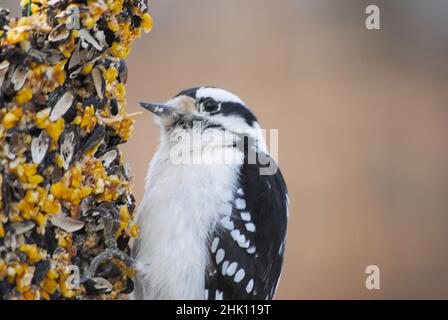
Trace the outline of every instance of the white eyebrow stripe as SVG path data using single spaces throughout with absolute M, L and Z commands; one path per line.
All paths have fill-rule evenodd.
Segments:
M 212 98 L 216 101 L 221 102 L 231 102 L 238 103 L 244 106 L 245 106 L 245 103 L 238 97 L 234 94 L 226 90 L 219 88 L 201 87 L 203 88 L 198 89 L 196 93 L 196 99 L 199 100 L 200 98 L 204 98 L 208 97 Z

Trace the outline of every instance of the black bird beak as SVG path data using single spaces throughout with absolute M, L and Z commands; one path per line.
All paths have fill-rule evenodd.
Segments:
M 140 102 L 140 106 L 148 110 L 154 114 L 160 117 L 165 117 L 176 114 L 177 112 L 174 108 L 163 104 L 154 103 L 146 102 Z

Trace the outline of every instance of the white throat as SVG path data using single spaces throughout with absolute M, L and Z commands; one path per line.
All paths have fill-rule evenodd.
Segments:
M 240 168 L 244 160 L 241 152 L 234 148 L 225 148 L 212 144 L 202 147 L 202 157 L 214 157 L 217 151 L 231 152 L 237 161 L 230 164 L 196 164 L 174 163 L 170 157 L 172 150 L 166 134 L 162 134 L 161 143 L 151 163 L 146 182 L 144 198 L 137 213 L 137 221 L 140 227 L 140 247 L 135 258 L 144 265 L 136 274 L 140 281 L 145 283 L 142 299 L 203 299 L 205 287 L 205 271 L 208 258 L 208 239 L 220 217 L 231 214 L 232 207 L 230 203 L 233 190 L 235 190 Z M 200 150 L 191 150 L 194 154 Z

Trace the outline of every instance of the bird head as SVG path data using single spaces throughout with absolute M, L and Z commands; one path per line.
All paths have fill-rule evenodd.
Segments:
M 168 137 L 172 140 L 176 140 L 180 136 L 186 133 L 197 132 L 207 141 L 207 145 L 220 143 L 229 144 L 229 138 L 236 140 L 241 140 L 241 137 L 246 137 L 248 141 L 252 141 L 253 146 L 259 151 L 267 152 L 261 129 L 255 116 L 240 98 L 231 92 L 220 88 L 210 87 L 198 87 L 182 91 L 167 102 L 162 104 L 149 102 L 141 102 L 140 105 L 157 116 L 157 122 L 161 125 L 163 136 Z M 221 139 L 224 134 L 228 138 Z

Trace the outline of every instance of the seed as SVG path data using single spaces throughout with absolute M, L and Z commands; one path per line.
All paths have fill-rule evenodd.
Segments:
M 64 91 L 61 95 L 58 95 L 54 102 L 49 118 L 50 121 L 55 121 L 62 117 L 72 108 L 74 108 L 75 100 L 75 98 L 72 92 L 68 91 Z
M 36 164 L 40 164 L 45 157 L 49 149 L 50 145 L 50 138 L 47 133 L 43 130 L 42 130 L 38 137 L 34 137 L 31 143 L 31 151 L 33 162 Z
M 16 115 L 11 112 L 8 112 L 3 118 L 2 122 L 3 126 L 7 129 L 11 129 L 11 128 L 15 127 L 15 126 L 19 120 L 19 119 Z
M 81 40 L 83 44 L 83 45 L 86 48 L 90 46 L 94 48 L 99 51 L 101 51 L 103 50 L 103 46 L 98 42 L 98 40 L 93 37 L 87 29 L 82 29 L 78 31 L 78 36 Z
M 1 88 L 3 84 L 4 78 L 8 70 L 10 64 L 9 61 L 5 60 L 0 64 L 0 88 Z
M 78 135 L 79 137 L 78 130 L 74 127 L 68 127 L 62 134 L 60 140 L 60 155 L 62 159 L 62 166 L 65 170 L 69 169 L 75 158 L 75 155 L 77 151 L 79 140 Z
M 61 23 L 51 31 L 48 37 L 48 40 L 55 46 L 65 43 L 69 38 L 71 34 L 70 30 L 68 30 L 66 25 L 65 23 Z
M 11 81 L 14 87 L 14 90 L 17 91 L 21 90 L 24 85 L 27 78 L 30 73 L 30 71 L 26 66 L 22 65 L 18 65 L 15 70 L 12 76 Z
M 51 218 L 51 220 L 52 224 L 58 227 L 67 232 L 75 232 L 80 230 L 84 227 L 85 223 L 82 221 L 71 218 L 62 213 L 59 214 L 55 215 Z
M 94 68 L 92 71 L 92 76 L 94 84 L 97 94 L 101 100 L 102 99 L 103 99 L 105 94 L 106 84 L 106 82 L 102 72 L 99 68 Z

